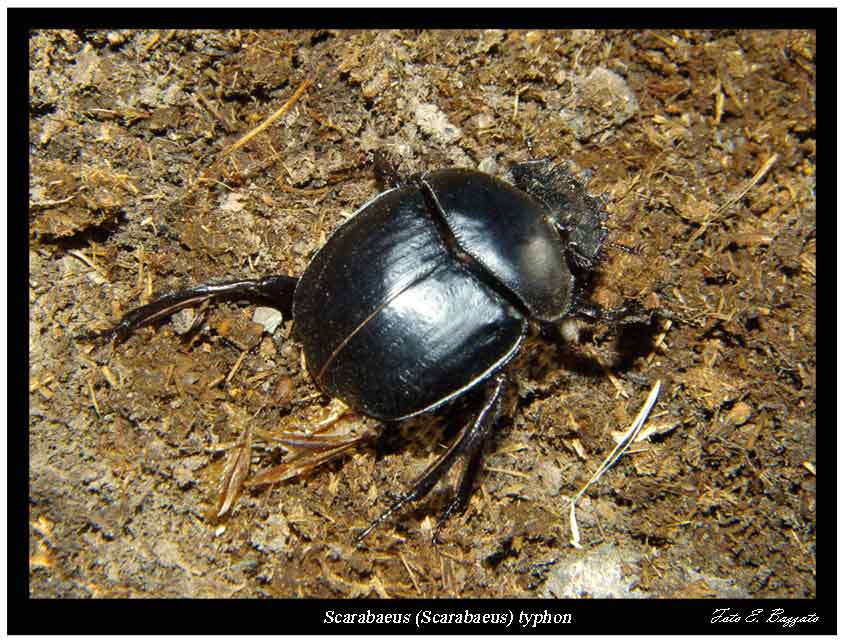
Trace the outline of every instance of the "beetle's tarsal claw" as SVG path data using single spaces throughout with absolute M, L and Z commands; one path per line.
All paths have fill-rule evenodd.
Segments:
M 436 547 L 440 544 L 440 533 L 446 522 L 446 518 L 442 518 L 438 521 L 431 539 L 431 544 Z
M 430 542 L 435 546 L 440 543 L 440 534 L 446 524 L 453 515 L 462 513 L 466 510 L 467 503 L 462 496 L 459 494 L 454 497 L 438 520 Z
M 356 536 L 354 540 L 355 546 L 360 543 L 383 522 L 406 504 L 416 498 L 415 490 L 403 496 L 371 522 L 369 526 Z
M 606 244 L 607 246 L 624 252 L 630 254 L 641 256 L 643 253 L 644 248 L 644 244 L 640 244 L 636 246 L 630 246 L 612 241 L 607 241 Z
M 94 343 L 102 339 L 104 332 L 96 332 L 90 331 L 75 335 L 75 340 L 80 342 L 89 343 Z
M 103 344 L 113 339 L 118 343 L 122 342 L 127 338 L 130 333 L 122 324 L 118 325 L 102 331 L 88 332 L 77 335 L 75 339 L 80 342 L 85 343 Z

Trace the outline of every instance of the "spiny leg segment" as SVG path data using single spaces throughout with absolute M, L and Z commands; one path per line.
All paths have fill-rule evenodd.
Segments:
M 212 299 L 235 299 L 240 298 L 265 300 L 281 311 L 286 318 L 290 317 L 292 309 L 292 301 L 298 278 L 282 275 L 271 275 L 264 278 L 232 281 L 214 284 L 202 284 L 186 289 L 167 294 L 150 303 L 131 310 L 113 327 L 105 331 L 85 334 L 79 338 L 85 341 L 116 338 L 120 342 L 126 339 L 137 329 L 173 314 L 179 310 Z
M 487 383 L 482 406 L 474 420 L 463 427 L 448 450 L 430 465 L 414 482 L 410 491 L 400 497 L 355 538 L 355 542 L 359 543 L 364 539 L 378 526 L 410 502 L 423 498 L 451 468 L 459 456 L 465 455 L 466 463 L 457 492 L 438 522 L 433 539 L 435 543 L 442 526 L 451 515 L 461 512 L 467 507 L 475 479 L 480 468 L 481 457 L 484 444 L 496 421 L 501 397 L 507 382 L 505 375 L 500 373 Z

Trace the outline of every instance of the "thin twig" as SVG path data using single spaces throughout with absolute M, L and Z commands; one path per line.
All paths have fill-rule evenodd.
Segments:
M 723 213 L 726 209 L 740 200 L 757 184 L 758 184 L 771 168 L 775 162 L 779 159 L 779 155 L 775 152 L 767 159 L 753 177 L 735 194 L 728 199 L 716 212 L 717 216 Z
M 415 577 L 412 571 L 410 566 L 404 556 L 400 551 L 399 556 L 411 580 L 414 587 L 419 595 L 423 595 L 418 585 Z
M 303 81 L 287 102 L 261 123 L 224 150 L 219 157 L 200 177 L 185 193 L 182 198 L 185 198 L 194 192 L 200 184 L 206 181 L 214 175 L 220 164 L 234 152 L 242 147 L 260 133 L 266 129 L 291 109 L 308 87 L 312 84 L 312 80 L 309 78 Z
M 243 136 L 237 141 L 222 152 L 221 156 L 212 166 L 211 171 L 213 171 L 219 163 L 238 149 L 242 147 L 253 138 L 266 129 L 287 112 L 298 100 L 312 82 L 312 79 L 305 79 L 287 102 L 259 125 Z
M 658 396 L 661 386 L 661 381 L 657 380 L 635 420 L 626 433 L 624 437 L 602 463 L 590 479 L 569 502 L 570 521 L 572 538 L 571 543 L 576 548 L 582 548 L 580 544 L 580 535 L 575 516 L 575 504 L 591 485 L 597 481 L 624 453 L 631 443 L 633 443 L 644 424 Z

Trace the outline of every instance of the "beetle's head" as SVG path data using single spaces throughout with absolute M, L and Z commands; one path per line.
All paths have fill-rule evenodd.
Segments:
M 555 166 L 547 159 L 514 165 L 510 171 L 513 182 L 545 206 L 549 221 L 560 233 L 566 245 L 567 259 L 580 269 L 592 269 L 602 257 L 602 249 L 608 233 L 603 223 L 609 217 L 604 207 L 606 203 L 606 197 L 594 197 L 588 194 L 586 186 L 590 173 L 575 174 L 570 163 Z

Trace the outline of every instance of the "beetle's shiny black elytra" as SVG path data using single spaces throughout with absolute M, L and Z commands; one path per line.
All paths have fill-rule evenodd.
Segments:
M 545 217 L 545 209 L 525 193 L 489 175 L 467 170 L 448 169 L 430 173 L 415 183 L 379 194 L 338 230 L 316 254 L 296 287 L 293 304 L 294 329 L 302 343 L 311 374 L 321 389 L 366 414 L 385 421 L 398 420 L 429 411 L 482 382 L 514 356 L 526 333 L 528 315 L 545 320 L 559 319 L 569 308 L 573 279 L 565 263 L 563 242 Z
M 275 275 L 260 279 L 201 285 L 170 294 L 128 313 L 113 329 L 99 335 L 124 338 L 135 329 L 187 306 L 212 298 L 265 298 L 293 320 L 294 334 L 301 342 L 309 371 L 320 390 L 362 413 L 388 423 L 429 412 L 477 388 L 483 388 L 482 402 L 473 420 L 463 427 L 448 450 L 435 461 L 403 496 L 358 535 L 358 541 L 404 505 L 425 495 L 462 455 L 465 461 L 459 488 L 439 523 L 466 507 L 478 471 L 484 442 L 495 424 L 499 403 L 507 382 L 503 367 L 520 351 L 530 322 L 549 324 L 574 316 L 623 320 L 624 314 L 611 315 L 578 300 L 579 279 L 597 265 L 607 233 L 602 205 L 568 169 L 543 160 L 514 165 L 510 173 L 513 184 L 471 169 L 445 169 L 402 179 L 377 156 L 376 167 L 389 188 L 366 203 L 328 239 L 299 278 Z

